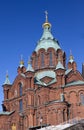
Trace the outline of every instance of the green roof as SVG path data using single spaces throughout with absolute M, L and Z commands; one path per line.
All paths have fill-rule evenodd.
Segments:
M 80 81 L 77 81 L 71 82 L 65 85 L 65 87 L 78 85 L 84 85 L 84 81 L 78 80 Z
M 59 60 L 58 63 L 56 67 L 56 71 L 58 69 L 65 69 L 61 62 Z
M 1 113 L 0 111 L 0 115 L 9 115 L 13 113 L 15 111 L 7 112 L 2 111 Z
M 52 34 L 51 32 L 51 28 L 50 28 L 46 26 L 44 29 L 42 36 L 39 41 L 35 49 L 36 53 L 37 52 L 41 49 L 43 48 L 43 49 L 47 50 L 49 48 L 54 48 L 55 50 L 60 49 L 60 47 L 58 41 L 56 40 L 55 39 Z

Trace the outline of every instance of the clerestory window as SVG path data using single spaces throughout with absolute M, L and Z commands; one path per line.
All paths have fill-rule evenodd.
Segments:
M 50 52 L 49 55 L 49 65 L 52 66 L 53 66 L 52 59 L 52 52 Z
M 44 53 L 42 51 L 41 56 L 41 67 L 44 67 Z

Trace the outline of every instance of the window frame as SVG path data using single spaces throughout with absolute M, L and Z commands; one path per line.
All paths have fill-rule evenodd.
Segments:
M 50 51 L 49 54 L 49 66 L 53 66 L 53 58 L 52 51 Z
M 44 52 L 41 52 L 41 66 L 43 69 L 45 65 L 44 58 Z
M 23 87 L 22 83 L 19 83 L 19 95 L 22 96 L 23 94 Z
M 81 105 L 84 105 L 84 94 L 82 92 L 80 95 L 80 99 Z
M 35 60 L 35 69 L 38 69 L 38 57 L 36 55 Z

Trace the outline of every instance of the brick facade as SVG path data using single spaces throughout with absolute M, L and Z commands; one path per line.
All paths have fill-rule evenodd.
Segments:
M 31 127 L 34 127 L 44 125 L 55 125 L 76 117 L 84 118 L 84 80 L 81 73 L 77 70 L 77 66 L 76 63 L 73 58 L 72 54 L 70 54 L 70 58 L 68 63 L 66 66 L 66 56 L 65 52 L 61 49 L 59 44 L 57 40 L 53 37 L 50 30 L 51 29 L 51 25 L 47 20 L 43 25 L 43 35 L 40 40 L 31 56 L 31 64 L 29 61 L 27 69 L 24 65 L 24 63 L 22 59 L 19 66 L 17 69 L 18 74 L 15 79 L 12 85 L 8 82 L 5 82 L 3 86 L 4 96 L 3 107 L 3 111 L 0 115 L 0 130 L 27 130 Z

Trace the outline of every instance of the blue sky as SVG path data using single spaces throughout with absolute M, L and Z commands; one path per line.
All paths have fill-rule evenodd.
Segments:
M 49 21 L 52 25 L 52 33 L 57 40 L 59 41 L 61 48 L 65 51 L 67 56 L 67 60 L 69 59 L 70 51 L 71 50 L 74 57 L 74 59 L 77 63 L 77 67 L 80 72 L 81 72 L 82 66 L 83 61 L 84 63 L 84 0 L 0 0 L 0 104 L 2 103 L 3 99 L 3 90 L 2 86 L 5 80 L 6 71 L 8 70 L 10 82 L 13 83 L 15 76 L 16 78 L 17 72 L 17 68 L 19 65 L 20 60 L 20 56 L 22 53 L 25 64 L 26 67 L 27 65 L 28 59 L 31 55 L 35 48 L 38 40 L 39 40 L 42 34 L 43 29 L 42 28 L 42 24 L 44 23 L 45 19 L 45 15 L 44 13 L 46 9 L 48 12 Z M 1 106 L 0 109 L 1 111 Z

